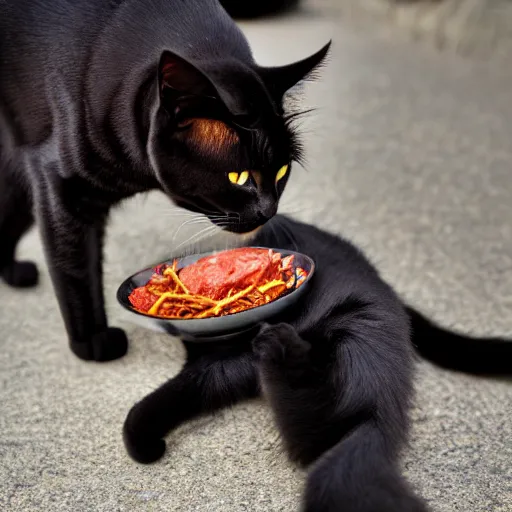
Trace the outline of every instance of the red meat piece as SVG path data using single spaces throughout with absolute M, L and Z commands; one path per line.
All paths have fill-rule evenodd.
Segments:
M 139 287 L 134 289 L 131 293 L 128 298 L 131 304 L 137 309 L 146 312 L 151 308 L 158 298 L 158 296 L 153 294 L 144 287 Z
M 224 299 L 232 288 L 238 291 L 242 290 L 253 284 L 280 278 L 279 267 L 280 259 L 276 258 L 273 262 L 268 249 L 240 248 L 222 252 L 200 259 L 195 263 L 182 269 L 178 274 L 181 280 L 191 293 L 208 297 L 215 300 Z

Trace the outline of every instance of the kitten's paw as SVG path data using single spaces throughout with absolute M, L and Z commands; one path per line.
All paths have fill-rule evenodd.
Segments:
M 151 435 L 140 430 L 135 419 L 137 405 L 132 408 L 125 421 L 123 428 L 123 440 L 126 449 L 131 458 L 140 463 L 147 464 L 155 462 L 162 457 L 166 449 L 165 440 L 151 437 Z
M 125 355 L 128 349 L 128 340 L 126 335 L 122 329 L 114 327 L 110 327 L 105 331 L 95 334 L 89 343 L 70 343 L 72 351 L 81 359 L 86 360 L 93 360 L 99 362 L 106 362 L 121 358 Z
M 302 358 L 309 353 L 311 345 L 300 337 L 294 328 L 290 325 L 286 323 L 281 323 L 276 325 L 263 327 L 260 332 L 253 341 L 253 349 L 255 353 L 261 361 L 274 362 L 279 362 L 290 361 Z
M 264 325 L 256 337 L 252 340 L 252 347 L 253 351 L 260 361 L 272 359 L 277 360 L 281 359 L 284 355 L 284 349 L 275 330 L 277 326 L 268 325 Z
M 35 264 L 28 261 L 21 261 L 19 262 L 15 261 L 2 269 L 1 276 L 8 285 L 13 287 L 24 288 L 36 286 L 38 282 L 39 273 Z

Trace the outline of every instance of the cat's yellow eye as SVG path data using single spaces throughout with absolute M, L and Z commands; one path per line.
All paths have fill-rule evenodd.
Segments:
M 247 171 L 243 171 L 242 173 L 238 173 L 234 172 L 228 173 L 228 178 L 230 182 L 237 185 L 242 186 L 246 183 L 249 178 L 249 172 Z
M 243 171 L 240 175 L 237 181 L 237 184 L 241 186 L 245 184 L 247 181 L 249 177 L 249 172 L 247 171 Z
M 279 171 L 277 172 L 275 180 L 276 183 L 280 181 L 286 174 L 288 170 L 289 165 L 283 165 L 285 166 L 281 167 Z

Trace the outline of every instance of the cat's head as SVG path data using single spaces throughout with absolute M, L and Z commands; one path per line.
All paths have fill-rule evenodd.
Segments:
M 206 215 L 211 221 L 229 231 L 241 233 L 253 231 L 276 214 L 279 201 L 291 172 L 291 164 L 300 157 L 300 147 L 283 106 L 283 98 L 286 92 L 317 69 L 329 51 L 329 44 L 311 57 L 284 67 L 264 68 L 234 60 L 192 62 L 170 52 L 164 52 L 160 60 L 158 72 L 158 105 L 152 117 L 148 149 L 152 166 L 163 189 L 177 205 Z

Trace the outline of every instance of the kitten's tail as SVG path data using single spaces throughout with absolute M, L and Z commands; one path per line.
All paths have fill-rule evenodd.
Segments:
M 317 460 L 313 465 L 307 479 L 303 512 L 337 512 L 343 510 L 351 511 L 356 510 L 390 512 L 427 512 L 428 508 L 424 502 L 416 496 L 402 476 L 387 444 L 389 440 L 383 435 L 375 421 L 370 420 L 361 424 Z
M 442 367 L 473 374 L 500 375 L 507 375 L 512 374 L 512 340 L 500 338 L 476 338 L 454 332 L 438 326 L 419 312 L 410 307 L 405 307 L 411 319 L 412 333 L 412 341 L 418 353 L 426 359 Z

